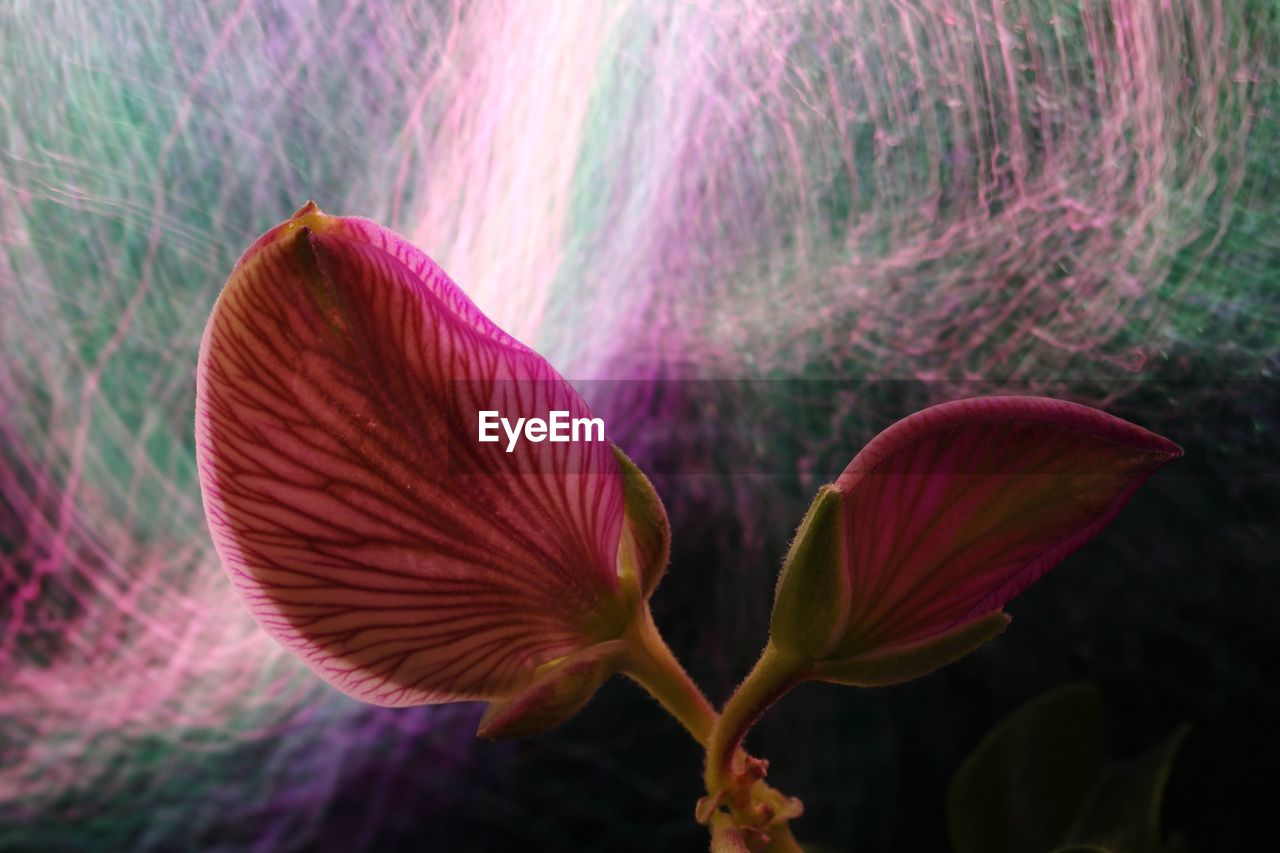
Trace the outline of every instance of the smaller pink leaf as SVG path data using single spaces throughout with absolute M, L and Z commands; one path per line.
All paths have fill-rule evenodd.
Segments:
M 1143 428 L 1086 406 L 1049 398 L 997 397 L 948 402 L 913 414 L 878 435 L 856 456 L 835 484 L 843 503 L 842 559 L 851 598 L 843 639 L 826 657 L 831 660 L 852 658 L 872 651 L 911 646 L 994 612 L 1104 528 L 1155 470 L 1183 453 L 1177 445 Z

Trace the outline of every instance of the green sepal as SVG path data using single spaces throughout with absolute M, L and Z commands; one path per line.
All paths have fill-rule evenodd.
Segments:
M 669 521 L 662 501 L 648 478 L 617 445 L 612 445 L 623 476 L 625 510 L 623 540 L 620 544 L 619 573 L 624 576 L 633 572 L 642 601 L 650 597 L 664 574 L 669 561 L 671 537 Z
M 819 660 L 839 644 L 846 629 L 851 606 L 850 583 L 843 566 L 841 525 L 843 517 L 840 493 L 830 486 L 824 486 L 819 491 L 801 523 L 787 555 L 777 584 L 770 628 L 772 643 L 787 655 Z
M 616 671 L 625 645 L 620 641 L 611 641 L 595 645 L 539 668 L 532 683 L 512 699 L 489 704 L 478 726 L 477 735 L 488 740 L 503 740 L 540 734 L 565 722 L 585 706 L 605 680 Z
M 996 611 L 943 633 L 917 643 L 863 654 L 844 659 L 819 661 L 812 666 L 811 679 L 861 687 L 876 687 L 894 685 L 919 678 L 955 661 L 980 647 L 1003 631 L 1011 619 L 1002 611 Z

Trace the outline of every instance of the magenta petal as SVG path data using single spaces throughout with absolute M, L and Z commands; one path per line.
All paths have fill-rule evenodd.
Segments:
M 914 414 L 883 431 L 858 454 L 834 485 L 843 495 L 846 524 L 843 561 L 850 580 L 852 603 L 846 636 L 833 658 L 920 641 L 995 611 L 1101 530 L 1157 468 L 1181 454 L 1179 446 L 1149 431 L 1089 407 L 1047 398 L 997 397 L 948 402 Z
M 203 339 L 197 381 L 197 455 L 206 512 L 223 565 L 262 627 L 336 687 L 362 700 L 390 706 L 507 697 L 527 683 L 537 665 L 616 636 L 622 625 L 616 562 L 623 514 L 622 484 L 617 462 L 607 441 L 533 445 L 538 454 L 477 454 L 474 426 L 478 409 L 542 416 L 555 409 L 590 418 L 586 405 L 549 363 L 493 325 L 428 257 L 392 233 L 366 220 L 327 217 L 310 205 L 255 243 L 237 266 L 216 305 Z

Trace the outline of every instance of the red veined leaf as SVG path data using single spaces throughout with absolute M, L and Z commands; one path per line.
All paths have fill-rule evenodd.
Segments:
M 327 217 L 310 204 L 256 242 L 238 263 L 215 307 L 202 342 L 197 381 L 197 457 L 207 517 L 223 565 L 261 626 L 339 689 L 365 701 L 393 705 L 510 697 L 528 683 L 539 665 L 619 635 L 629 603 L 620 590 L 616 562 L 624 515 L 623 480 L 608 441 L 525 444 L 518 454 L 475 441 L 478 411 L 545 417 L 553 409 L 590 419 L 587 405 L 546 360 L 493 325 L 426 254 L 366 219 Z
M 826 656 L 835 659 L 919 642 L 996 611 L 1107 525 L 1155 470 L 1182 454 L 1179 446 L 1143 428 L 1086 406 L 1049 398 L 995 397 L 949 402 L 915 413 L 880 433 L 853 460 L 834 485 L 841 494 L 845 519 L 842 556 L 851 600 L 843 641 Z

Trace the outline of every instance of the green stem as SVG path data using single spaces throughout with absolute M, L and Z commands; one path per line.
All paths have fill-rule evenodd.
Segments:
M 647 690 L 708 750 L 708 791 L 713 794 L 723 788 L 735 760 L 741 755 L 741 763 L 749 759 L 738 748 L 749 727 L 776 698 L 805 676 L 809 662 L 783 656 L 770 643 L 761 659 L 725 709 L 735 715 L 737 733 L 730 732 L 722 718 L 691 679 L 663 640 L 652 619 L 648 606 L 643 604 L 637 619 L 623 637 L 626 647 L 620 670 Z M 803 853 L 784 819 L 766 828 L 771 838 L 766 853 Z M 787 799 L 760 780 L 752 791 L 777 805 Z M 723 780 L 712 786 L 712 766 L 724 768 L 714 778 Z M 752 708 L 752 696 L 763 698 Z M 713 849 L 716 821 L 713 817 Z
M 805 659 L 783 653 L 770 641 L 750 673 L 726 704 L 712 731 L 708 747 L 705 779 L 708 793 L 713 795 L 725 788 L 732 778 L 734 760 L 746 734 L 768 708 L 781 696 L 805 678 L 810 663 Z
M 677 660 L 659 633 L 646 603 L 642 605 L 639 617 L 625 636 L 628 647 L 622 663 L 622 672 L 642 686 L 662 704 L 690 733 L 699 744 L 706 746 L 716 723 L 717 715 L 714 708 Z

